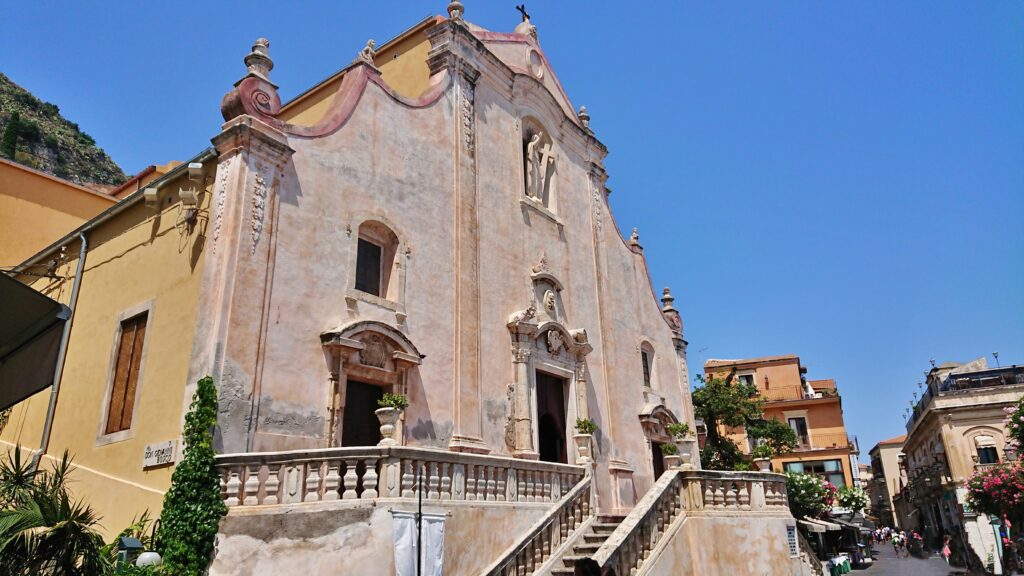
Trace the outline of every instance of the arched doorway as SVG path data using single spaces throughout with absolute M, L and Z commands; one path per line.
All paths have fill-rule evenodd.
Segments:
M 380 322 L 360 321 L 321 334 L 321 339 L 330 368 L 332 393 L 329 402 L 330 418 L 325 436 L 327 447 L 376 445 L 380 439 L 379 426 L 375 411 L 378 407 L 377 401 L 387 392 L 407 394 L 407 380 L 409 371 L 420 364 L 422 356 L 408 338 L 396 329 Z M 402 421 L 398 426 L 397 438 L 403 438 Z

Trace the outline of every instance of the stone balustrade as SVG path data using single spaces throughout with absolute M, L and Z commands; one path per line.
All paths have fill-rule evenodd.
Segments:
M 635 573 L 667 533 L 669 528 L 679 515 L 715 515 L 757 513 L 789 514 L 784 475 L 770 473 L 734 472 L 672 469 L 663 474 L 652 489 L 646 494 L 595 554 L 594 558 L 606 573 L 611 569 L 623 576 Z
M 556 502 L 585 476 L 585 468 L 576 466 L 430 449 L 393 446 L 373 446 L 221 455 L 217 457 L 217 466 L 221 476 L 221 493 L 228 507 L 286 504 L 342 500 L 368 500 L 380 498 L 417 498 L 420 489 L 424 500 L 531 502 Z
M 532 574 L 543 565 L 563 543 L 567 541 L 591 514 L 592 481 L 589 473 L 562 498 L 558 505 L 551 509 L 520 538 L 493 564 L 482 573 L 488 576 L 517 576 L 523 574 Z

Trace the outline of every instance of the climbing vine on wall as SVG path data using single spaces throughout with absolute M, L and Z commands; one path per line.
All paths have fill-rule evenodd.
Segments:
M 199 381 L 185 420 L 184 435 L 184 456 L 173 472 L 171 486 L 165 497 L 158 539 L 158 547 L 163 555 L 165 569 L 170 574 L 196 576 L 203 574 L 209 564 L 220 519 L 228 512 L 220 493 L 220 481 L 215 464 L 215 454 L 212 441 L 217 412 L 216 389 L 212 377 L 205 377 Z

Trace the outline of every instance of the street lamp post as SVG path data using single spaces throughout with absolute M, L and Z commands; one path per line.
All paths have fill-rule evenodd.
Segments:
M 998 517 L 993 516 L 990 522 L 993 528 L 995 540 L 995 544 L 996 552 L 993 557 L 994 566 L 993 567 L 993 573 L 999 575 L 1003 574 L 1002 567 L 1002 543 L 999 528 L 1001 522 Z

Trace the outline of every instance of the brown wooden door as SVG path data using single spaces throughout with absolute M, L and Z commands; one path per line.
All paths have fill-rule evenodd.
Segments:
M 663 474 L 665 470 L 664 455 L 661 449 L 661 444 L 653 441 L 651 442 L 652 452 L 652 457 L 654 473 L 654 479 L 657 480 Z

